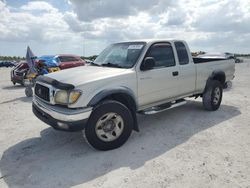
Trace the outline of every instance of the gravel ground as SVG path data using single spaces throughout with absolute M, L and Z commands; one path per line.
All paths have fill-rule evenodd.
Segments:
M 31 188 L 40 187 L 44 188 L 57 187 L 63 188 L 74 187 L 141 187 L 145 188 L 160 187 L 203 187 L 224 187 L 229 188 L 250 187 L 250 77 L 250 62 L 236 65 L 236 77 L 230 90 L 225 91 L 221 108 L 215 112 L 203 111 L 201 99 L 189 100 L 188 104 L 159 114 L 148 116 L 138 116 L 141 133 L 134 133 L 123 147 L 112 151 L 104 152 L 96 151 L 89 147 L 82 138 L 81 133 L 67 133 L 56 131 L 40 121 L 31 113 L 31 99 L 25 97 L 24 88 L 20 86 L 12 86 L 9 76 L 10 69 L 0 68 L 0 159 L 0 187 L 20 187 Z

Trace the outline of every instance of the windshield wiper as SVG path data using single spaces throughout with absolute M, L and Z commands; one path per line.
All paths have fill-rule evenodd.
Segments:
M 115 64 L 108 62 L 109 63 L 104 63 L 100 65 L 103 66 L 110 67 L 121 68 L 125 68 L 117 64 Z

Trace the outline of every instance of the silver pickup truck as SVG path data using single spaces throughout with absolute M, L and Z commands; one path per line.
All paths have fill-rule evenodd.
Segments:
M 136 114 L 139 113 L 147 115 L 156 113 L 185 104 L 185 97 L 202 97 L 203 101 L 203 105 L 206 110 L 213 111 L 217 110 L 221 103 L 223 90 L 223 86 L 228 82 L 234 78 L 235 66 L 233 60 L 221 58 L 192 58 L 190 51 L 186 42 L 179 40 L 149 40 L 145 41 L 135 41 L 118 43 L 108 46 L 98 57 L 93 63 L 87 66 L 75 68 L 38 77 L 35 87 L 35 94 L 33 100 L 33 112 L 39 119 L 58 130 L 69 131 L 81 131 L 82 129 L 88 143 L 95 148 L 99 150 L 108 150 L 117 148 L 125 143 L 133 130 L 139 131 Z

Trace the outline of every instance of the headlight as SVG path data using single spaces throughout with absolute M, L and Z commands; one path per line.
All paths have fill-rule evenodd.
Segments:
M 79 90 L 65 91 L 67 90 L 58 90 L 55 95 L 55 102 L 58 104 L 63 104 L 67 105 L 68 104 L 72 104 L 76 102 L 80 96 L 81 95 L 81 91 Z
M 68 91 L 62 90 L 60 90 L 56 92 L 55 97 L 55 102 L 61 104 L 68 104 Z

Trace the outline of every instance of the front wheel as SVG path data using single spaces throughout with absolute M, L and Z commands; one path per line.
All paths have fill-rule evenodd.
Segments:
M 217 110 L 220 106 L 222 100 L 222 96 L 223 92 L 222 85 L 219 81 L 214 80 L 209 83 L 208 84 L 206 89 L 204 93 L 203 94 L 203 106 L 206 110 L 213 111 Z
M 32 97 L 33 95 L 33 91 L 31 86 L 27 86 L 25 89 L 25 95 L 28 97 Z
M 130 135 L 132 131 L 133 127 L 133 117 L 130 110 L 126 106 L 119 102 L 111 100 L 107 100 L 98 105 L 93 111 L 89 119 L 84 131 L 85 137 L 88 143 L 93 147 L 98 150 L 103 150 L 103 151 L 115 149 L 121 146 L 126 142 Z

